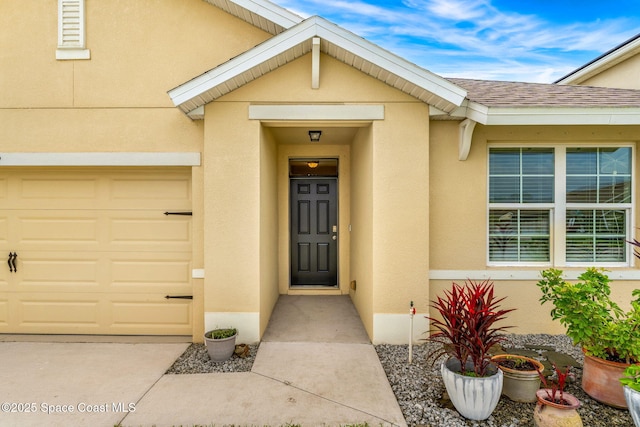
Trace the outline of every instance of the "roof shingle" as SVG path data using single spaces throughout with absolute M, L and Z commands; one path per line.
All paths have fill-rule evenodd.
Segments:
M 467 98 L 471 101 L 490 107 L 578 107 L 582 108 L 595 107 L 614 107 L 621 108 L 640 107 L 640 90 L 608 88 L 600 87 L 564 85 L 500 81 L 479 80 L 455 78 L 446 79 L 468 91 Z

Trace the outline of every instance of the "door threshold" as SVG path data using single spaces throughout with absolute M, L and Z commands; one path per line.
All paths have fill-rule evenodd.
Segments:
M 316 295 L 341 295 L 342 293 L 339 287 L 335 286 L 291 286 L 288 291 L 288 295 L 307 295 L 311 294 Z

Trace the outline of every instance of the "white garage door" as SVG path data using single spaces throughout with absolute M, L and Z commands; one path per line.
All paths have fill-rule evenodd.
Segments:
M 167 299 L 166 296 L 191 296 L 191 217 L 183 215 L 165 215 L 164 211 L 188 212 L 192 209 L 190 168 L 0 168 L 0 256 L 4 256 L 0 263 L 0 333 L 117 334 L 192 335 L 192 302 L 188 299 Z

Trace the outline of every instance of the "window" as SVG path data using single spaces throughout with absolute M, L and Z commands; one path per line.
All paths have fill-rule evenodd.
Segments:
M 599 264 L 624 265 L 629 263 L 628 238 L 629 240 L 632 203 L 632 147 L 562 147 L 533 148 L 489 148 L 489 178 L 488 255 L 489 263 L 494 265 L 541 264 L 569 265 L 574 264 Z

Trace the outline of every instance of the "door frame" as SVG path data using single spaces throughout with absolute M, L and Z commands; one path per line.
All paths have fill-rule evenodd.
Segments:
M 291 203 L 293 196 L 289 189 L 289 229 L 288 233 L 289 237 L 289 289 L 340 289 L 340 249 L 339 238 L 337 238 L 335 243 L 336 247 L 335 252 L 336 274 L 336 285 L 293 285 L 293 247 L 291 246 L 292 238 L 292 227 L 293 221 L 292 214 L 293 208 Z M 340 230 L 340 217 L 339 194 L 339 176 L 314 176 L 310 177 L 289 177 L 289 186 L 290 190 L 293 182 L 301 180 L 335 180 L 335 215 L 337 230 Z M 339 237 L 339 231 L 335 232 L 336 237 Z M 338 163 L 338 171 L 339 169 L 339 160 L 335 159 Z M 289 160 L 308 160 L 306 159 L 296 159 Z
M 282 295 L 344 295 L 349 294 L 349 263 L 350 241 L 349 225 L 351 221 L 350 216 L 350 189 L 351 145 L 333 145 L 279 144 L 277 156 L 277 192 L 279 212 L 278 219 L 278 236 L 279 240 L 278 251 L 278 292 Z M 310 286 L 303 289 L 299 287 L 291 288 L 290 283 L 290 274 L 291 270 L 290 261 L 290 189 L 289 160 L 312 159 L 338 159 L 338 271 L 338 287 L 324 288 Z
M 289 291 L 314 291 L 318 290 L 331 291 L 340 291 L 341 287 L 341 270 L 340 266 L 341 262 L 341 245 L 340 220 L 341 216 L 340 191 L 341 160 L 339 155 L 323 155 L 314 157 L 306 156 L 289 156 L 287 159 L 287 226 L 288 251 L 287 264 L 288 268 L 287 281 L 287 287 Z M 326 178 L 331 179 L 335 179 L 336 185 L 336 220 L 338 228 L 336 247 L 336 286 L 316 285 L 292 285 L 292 266 L 291 227 L 292 223 L 291 210 L 291 202 L 292 198 L 291 191 L 291 182 L 302 177 L 292 177 L 289 173 L 289 166 L 291 161 L 310 161 L 312 160 L 332 160 L 337 162 L 337 168 L 336 175 L 323 175 L 307 177 L 313 179 L 315 178 L 320 179 Z

